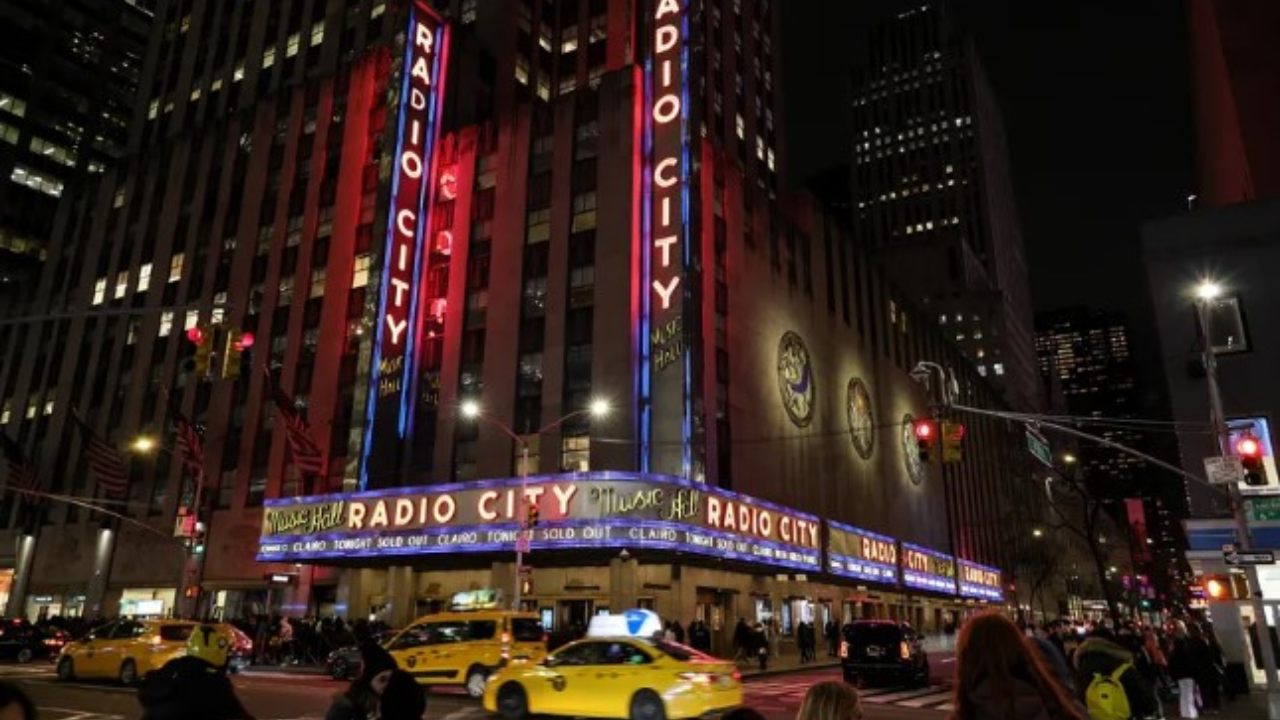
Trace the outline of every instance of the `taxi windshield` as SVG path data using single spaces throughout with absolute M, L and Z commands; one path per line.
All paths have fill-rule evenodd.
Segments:
M 189 639 L 193 631 L 193 626 L 189 625 L 162 625 L 159 630 L 159 634 L 162 640 L 174 642 L 179 641 L 185 641 Z
M 680 661 L 715 662 L 715 658 L 685 645 L 670 641 L 664 640 L 655 640 L 653 645 L 665 654 L 676 660 Z

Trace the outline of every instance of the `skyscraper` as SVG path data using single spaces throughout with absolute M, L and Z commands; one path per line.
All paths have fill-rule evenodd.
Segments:
M 1096 420 L 1078 426 L 1082 430 L 1171 462 L 1174 441 L 1170 423 L 1151 422 L 1154 413 L 1146 406 L 1133 358 L 1127 321 L 1117 313 L 1093 308 L 1071 308 L 1037 314 L 1036 346 L 1040 371 L 1046 384 L 1061 394 L 1068 414 Z M 1172 574 L 1181 567 L 1182 537 L 1178 524 L 1187 514 L 1186 488 L 1183 480 L 1122 451 L 1089 442 L 1080 443 L 1078 453 L 1080 470 L 1086 483 L 1117 503 L 1111 506 L 1117 520 L 1129 522 L 1134 557 L 1142 571 L 1152 574 L 1160 590 L 1170 590 Z M 1138 500 L 1122 506 L 1122 500 Z
M 855 235 L 873 247 L 892 278 L 929 312 L 986 377 L 1002 388 L 1009 403 L 1020 408 L 1036 408 L 1043 404 L 1033 350 L 1031 301 L 1022 238 L 1012 185 L 1002 118 L 972 39 L 959 28 L 946 2 L 895 3 L 897 10 L 870 25 L 861 39 L 853 76 L 853 110 L 852 207 Z
M 86 179 L 100 176 L 124 151 L 151 18 L 151 3 L 131 0 L 99 0 L 31 2 L 0 0 L 0 313 L 33 293 L 36 273 L 46 255 L 59 199 L 67 192 L 82 188 Z
M 117 446 L 135 432 L 168 433 L 174 407 L 204 431 L 202 500 L 181 462 L 133 460 L 129 512 L 160 526 L 192 506 L 208 523 L 208 555 L 185 575 L 175 552 L 133 553 L 147 538 L 131 527 L 107 536 L 78 509 L 50 507 L 48 525 L 79 542 L 121 544 L 113 562 L 56 545 L 13 497 L 0 510 L 26 553 L 14 559 L 16 613 L 29 589 L 52 588 L 51 574 L 95 579 L 81 601 L 91 613 L 145 594 L 165 601 L 197 596 L 229 616 L 271 602 L 405 621 L 475 583 L 521 590 L 524 607 L 551 607 L 555 624 L 585 622 L 595 608 L 650 605 L 673 617 L 703 616 L 727 643 L 726 616 L 776 618 L 785 629 L 805 617 L 897 616 L 939 628 L 971 599 L 998 600 L 1011 546 L 1030 537 L 1022 516 L 1029 491 L 1010 469 L 1021 440 L 993 418 L 974 419 L 965 437 L 970 450 L 944 473 L 923 459 L 912 429 L 928 402 L 909 372 L 922 358 L 954 367 L 966 402 L 998 407 L 998 395 L 812 196 L 779 190 L 777 3 L 760 0 L 579 0 L 233 3 L 200 0 L 162 5 L 151 41 L 130 158 L 71 207 L 53 257 L 76 271 L 42 276 L 39 303 L 87 311 L 65 320 L 0 329 L 0 420 L 56 490 L 92 495 L 98 488 L 69 429 L 76 415 Z M 510 562 L 531 503 L 543 520 L 527 547 L 541 567 L 526 575 Z M 875 598 L 814 589 L 874 582 Z M 822 537 L 842 538 L 835 565 L 823 563 Z M 271 588 L 262 569 L 280 569 L 285 589 Z M 607 418 L 585 414 L 595 399 L 613 407 Z M 834 535 L 818 532 L 828 516 L 840 524 Z

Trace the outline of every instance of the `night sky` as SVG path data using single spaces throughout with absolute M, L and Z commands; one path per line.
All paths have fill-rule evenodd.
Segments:
M 1039 311 L 1077 304 L 1122 310 L 1133 322 L 1139 355 L 1154 361 L 1154 342 L 1140 257 L 1140 227 L 1145 220 L 1183 212 L 1193 185 L 1184 7 L 1182 0 L 968 0 L 959 8 L 973 32 L 1004 113 L 1035 302 Z M 783 5 L 787 132 L 790 144 L 789 177 L 793 183 L 839 158 L 848 158 L 848 73 L 859 23 L 892 0 L 860 0 L 856 2 L 796 2 Z

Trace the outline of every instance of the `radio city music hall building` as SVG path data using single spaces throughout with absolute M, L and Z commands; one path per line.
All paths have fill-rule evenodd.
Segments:
M 965 403 L 996 406 L 996 394 L 869 262 L 863 249 L 813 195 L 781 188 L 778 4 L 759 0 L 568 0 L 222 3 L 188 0 L 161 6 L 149 51 L 130 158 L 92 193 L 65 205 L 37 303 L 86 311 L 51 323 L 0 328 L 2 425 L 37 461 L 50 491 L 93 496 L 95 484 L 69 422 L 72 408 L 117 445 L 139 432 L 169 433 L 169 401 L 203 426 L 208 538 L 200 586 L 207 609 L 230 617 L 263 610 L 384 617 L 398 625 L 470 588 L 514 589 L 516 528 L 531 501 L 541 516 L 530 542 L 522 600 L 560 630 L 601 610 L 645 605 L 682 622 L 705 617 L 725 644 L 737 618 L 774 618 L 786 632 L 805 618 L 902 617 L 936 630 L 969 605 L 1004 600 L 1015 551 L 1033 521 L 1016 437 L 995 421 L 968 419 L 964 461 L 946 466 L 920 463 L 910 421 L 929 412 L 924 391 L 907 374 L 919 359 L 953 368 Z M 51 504 L 34 524 L 19 501 L 6 497 L 11 613 L 112 613 L 146 605 L 170 613 L 183 593 L 182 552 L 127 524 L 108 529 L 83 509 Z M 127 515 L 167 532 L 192 493 L 180 463 L 163 453 L 133 462 Z M 230 380 L 194 378 L 184 328 L 220 324 L 256 334 L 246 370 Z M 299 477 L 262 367 L 295 399 L 328 463 L 324 477 Z M 607 418 L 580 416 L 538 433 L 598 397 L 612 406 Z M 530 478 L 519 479 L 521 448 L 490 419 L 528 440 Z M 457 411 L 463 400 L 478 401 L 487 417 L 477 424 Z

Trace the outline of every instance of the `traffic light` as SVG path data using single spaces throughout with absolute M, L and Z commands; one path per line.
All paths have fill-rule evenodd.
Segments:
M 235 379 L 240 376 L 242 367 L 242 358 L 244 351 L 252 347 L 254 340 L 253 334 L 233 327 L 227 331 L 224 357 L 221 375 L 223 379 Z
M 539 519 L 539 509 L 536 502 L 530 502 L 527 508 L 526 519 L 526 528 L 532 529 L 538 525 Z
M 935 423 L 932 420 L 923 419 L 914 421 L 914 432 L 916 439 L 919 458 L 922 463 L 929 463 L 931 450 L 936 438 L 937 430 Z
M 1267 474 L 1264 462 L 1262 445 L 1259 439 L 1250 433 L 1245 433 L 1238 438 L 1235 444 L 1236 455 L 1240 458 L 1244 471 L 1244 481 L 1246 485 L 1255 486 L 1264 486 L 1268 484 Z
M 186 331 L 186 338 L 196 346 L 193 368 L 195 374 L 199 379 L 208 376 L 210 368 L 213 348 L 214 334 L 211 330 L 197 326 L 193 326 Z
M 963 424 L 956 422 L 942 422 L 941 426 L 942 444 L 942 463 L 960 463 L 963 458 L 963 441 L 966 431 Z

